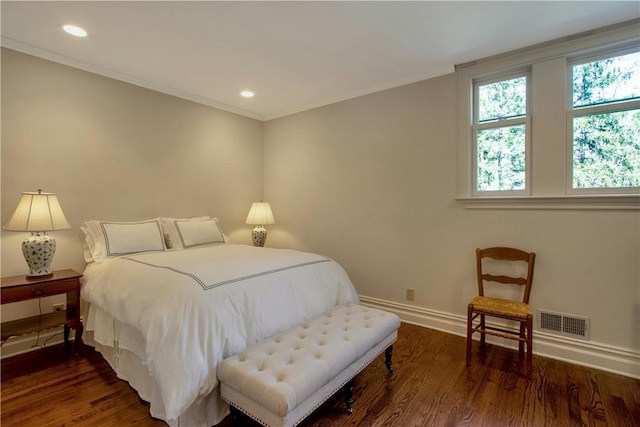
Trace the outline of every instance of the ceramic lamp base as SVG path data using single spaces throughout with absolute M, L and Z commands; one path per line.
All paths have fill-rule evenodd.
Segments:
M 262 226 L 257 226 L 253 229 L 252 233 L 253 245 L 259 247 L 263 247 L 266 241 L 267 235 L 267 230 Z
M 29 268 L 29 273 L 26 278 L 37 278 L 49 276 L 53 274 L 50 267 L 56 248 L 56 242 L 52 237 L 43 232 L 33 232 L 30 237 L 23 241 L 22 246 L 22 251 Z

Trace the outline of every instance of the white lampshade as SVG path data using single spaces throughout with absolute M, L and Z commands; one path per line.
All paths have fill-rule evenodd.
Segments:
M 257 225 L 266 225 L 275 223 L 274 217 L 271 209 L 269 203 L 265 202 L 254 202 L 252 205 L 249 213 L 246 220 L 246 224 Z
M 39 232 L 72 228 L 65 217 L 55 193 L 43 193 L 39 190 L 38 192 L 24 192 L 14 213 L 3 229 L 13 231 L 24 231 Z

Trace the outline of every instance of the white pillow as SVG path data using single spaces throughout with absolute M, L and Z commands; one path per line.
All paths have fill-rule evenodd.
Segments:
M 189 221 L 198 222 L 210 220 L 212 218 L 209 216 L 201 216 L 203 217 L 183 218 L 176 218 L 160 217 L 159 219 L 165 239 L 165 243 L 168 250 L 176 250 L 183 249 L 182 243 L 179 236 L 178 231 L 175 224 L 175 221 Z
M 208 244 L 225 244 L 225 237 L 220 229 L 216 218 L 204 221 L 185 221 L 175 220 L 174 224 L 177 230 L 182 247 L 185 248 Z
M 166 250 L 163 234 L 158 219 L 136 222 L 117 222 L 95 221 L 87 221 L 81 229 L 85 232 L 85 240 L 91 255 L 92 261 L 99 261 L 107 258 L 141 252 L 158 251 L 162 251 Z
M 87 228 L 84 224 L 83 226 L 79 227 L 81 232 L 80 235 L 83 248 L 83 252 L 84 258 L 86 262 L 90 262 L 94 261 L 91 249 L 94 245 L 92 237 L 91 237 Z

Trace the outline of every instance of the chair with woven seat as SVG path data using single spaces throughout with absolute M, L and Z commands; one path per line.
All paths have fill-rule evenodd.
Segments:
M 532 344 L 533 312 L 529 304 L 536 254 L 513 248 L 501 247 L 492 247 L 483 249 L 476 249 L 477 276 L 479 296 L 475 297 L 468 305 L 467 332 L 467 351 L 466 360 L 467 366 L 471 364 L 472 336 L 475 332 L 480 332 L 480 346 L 484 347 L 486 334 L 519 341 L 519 353 L 521 358 L 524 354 L 524 346 L 527 346 L 526 363 L 526 377 L 531 380 L 532 372 Z M 500 284 L 515 285 L 524 287 L 522 302 L 485 296 L 485 282 L 496 282 Z M 487 273 L 482 262 L 488 259 L 498 260 L 498 263 L 492 262 L 494 268 L 500 263 L 508 262 L 513 263 L 521 261 L 526 263 L 526 276 L 513 277 L 508 275 L 500 274 L 496 275 Z M 519 322 L 519 330 L 510 330 L 505 327 L 492 326 L 486 325 L 485 316 L 490 316 Z

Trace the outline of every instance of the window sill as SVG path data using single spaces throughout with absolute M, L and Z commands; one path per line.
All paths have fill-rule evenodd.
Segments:
M 467 209 L 497 209 L 532 210 L 608 210 L 631 211 L 640 211 L 640 194 L 617 194 L 615 195 L 583 195 L 561 196 L 538 197 L 532 196 L 507 196 L 485 197 L 460 197 L 455 199 Z

